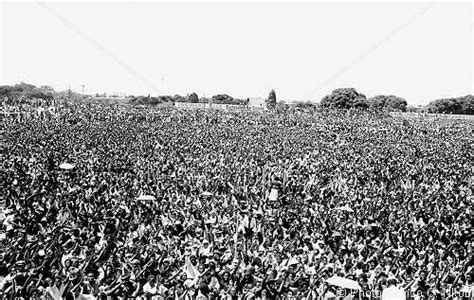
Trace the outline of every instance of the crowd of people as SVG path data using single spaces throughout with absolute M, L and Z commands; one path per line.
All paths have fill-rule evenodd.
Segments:
M 23 122 L 2 121 L 4 136 L 2 167 L 4 206 L 0 221 L 0 294 L 1 298 L 88 299 L 401 299 L 467 299 L 473 296 L 473 166 L 473 123 L 468 121 L 394 118 L 382 113 L 354 111 L 321 111 L 237 112 L 141 108 L 129 106 L 106 106 L 98 104 L 68 104 L 55 119 L 36 118 Z

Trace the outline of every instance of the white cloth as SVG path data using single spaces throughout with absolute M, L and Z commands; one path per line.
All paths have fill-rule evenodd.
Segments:
M 406 300 L 406 296 L 405 291 L 395 286 L 391 286 L 389 287 L 384 289 L 382 293 L 382 300 Z
M 147 282 L 143 287 L 143 291 L 144 293 L 148 293 L 152 295 L 158 294 L 157 293 L 157 289 L 156 285 L 153 287 L 152 288 L 149 282 Z

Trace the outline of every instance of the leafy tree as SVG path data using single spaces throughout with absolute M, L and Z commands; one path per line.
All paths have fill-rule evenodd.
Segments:
M 13 86 L 4 85 L 6 86 L 0 86 L 0 97 L 18 98 L 23 97 L 29 99 L 35 98 L 48 100 L 53 99 L 54 94 L 55 94 L 54 90 L 50 87 L 44 86 L 39 88 L 31 84 L 26 83 L 22 82 Z
M 368 108 L 368 102 L 366 96 L 362 94 L 357 92 L 354 88 L 340 88 L 333 91 L 330 95 L 326 95 L 321 101 L 320 105 L 323 107 L 342 109 L 357 108 Z
M 53 94 L 49 93 L 45 93 L 41 91 L 37 90 L 33 90 L 35 91 L 31 91 L 24 93 L 25 96 L 29 98 L 35 98 L 47 100 L 52 100 L 53 98 Z
M 6 85 L 2 86 L 0 86 L 0 97 L 10 97 L 14 91 L 13 88 L 13 87 Z
M 470 114 L 470 115 L 474 114 L 474 96 L 472 95 L 467 95 L 463 97 L 462 96 L 460 100 L 461 104 L 461 109 L 464 115 L 465 114 Z
M 19 83 L 21 84 L 15 84 L 13 87 L 14 91 L 19 92 L 26 92 L 34 90 L 37 87 L 31 84 L 28 84 L 24 82 Z
M 180 95 L 176 94 L 173 98 L 172 101 L 177 102 L 186 102 L 186 101 L 185 97 L 184 97 Z M 167 100 L 166 102 L 168 102 Z
M 175 99 L 182 99 L 180 98 L 185 99 L 182 96 L 176 95 L 174 97 L 170 96 L 160 96 L 158 97 L 162 104 L 162 102 L 172 102 L 177 100 Z
M 407 108 L 407 101 L 403 98 L 392 95 L 378 95 L 368 99 L 369 106 L 374 108 L 385 109 L 392 111 L 400 111 L 405 112 Z
M 214 95 L 212 98 L 212 103 L 225 104 L 232 104 L 234 98 L 226 94 L 217 94 L 219 95 Z
M 276 98 L 276 94 L 274 90 L 272 89 L 269 94 L 267 101 L 266 99 L 266 104 L 268 109 L 274 109 L 276 106 L 277 102 Z
M 190 94 L 188 98 L 188 102 L 194 103 L 198 103 L 199 102 L 199 98 L 197 94 L 193 92 L 193 93 Z
M 430 102 L 427 107 L 428 112 L 433 113 L 442 113 L 465 114 L 474 114 L 474 95 L 466 95 L 466 96 L 455 98 L 440 99 Z

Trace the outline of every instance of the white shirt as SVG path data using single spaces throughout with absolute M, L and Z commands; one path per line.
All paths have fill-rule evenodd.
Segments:
M 143 287 L 143 291 L 144 293 L 148 293 L 152 295 L 158 294 L 157 293 L 157 289 L 156 285 L 153 287 L 152 288 L 149 282 L 147 282 Z
M 382 293 L 382 300 L 406 300 L 406 295 L 404 290 L 399 288 L 395 286 L 391 286 L 389 287 L 384 289 Z

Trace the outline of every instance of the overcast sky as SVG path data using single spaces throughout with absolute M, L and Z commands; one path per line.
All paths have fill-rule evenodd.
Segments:
M 157 2 L 107 2 L 1 2 L 1 84 L 12 84 L 23 81 L 37 85 L 50 85 L 59 90 L 70 88 L 79 91 L 84 83 L 86 93 L 107 92 L 120 92 L 130 94 L 185 94 L 195 92 L 200 96 L 227 93 L 235 97 L 267 97 L 270 89 L 275 89 L 279 99 L 319 100 L 334 89 L 340 87 L 353 87 L 369 97 L 380 94 L 394 94 L 404 97 L 411 104 L 424 104 L 438 98 L 459 96 L 473 93 L 473 15 L 472 2 L 385 2 L 381 3 L 361 2 L 226 2 L 222 3 L 202 2 L 177 3 Z

